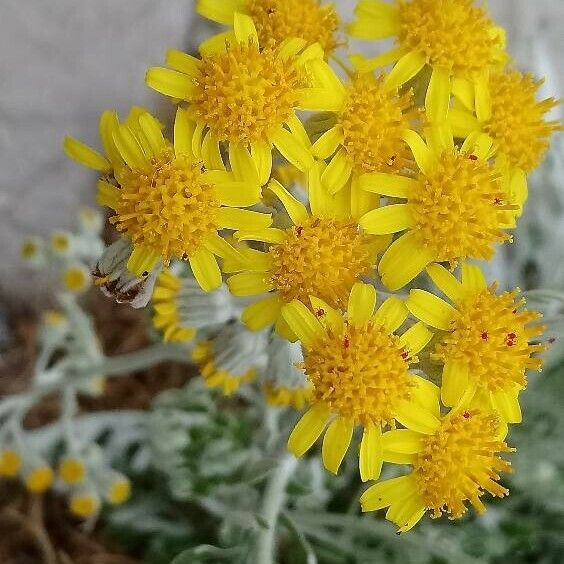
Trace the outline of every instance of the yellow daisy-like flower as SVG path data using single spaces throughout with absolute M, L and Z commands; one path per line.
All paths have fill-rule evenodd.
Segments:
M 330 4 L 324 5 L 318 0 L 198 0 L 197 7 L 198 13 L 211 20 L 223 24 L 232 26 L 236 13 L 246 14 L 252 18 L 256 27 L 260 44 L 266 45 L 272 42 L 279 44 L 283 43 L 286 39 L 299 38 L 305 40 L 308 45 L 316 43 L 320 44 L 326 54 L 330 55 L 336 48 L 338 44 L 336 36 L 339 25 L 339 19 L 334 5 Z
M 494 245 L 511 239 L 504 229 L 512 225 L 512 215 L 516 207 L 504 191 L 499 174 L 488 160 L 491 150 L 491 138 L 484 134 L 469 137 L 460 149 L 456 147 L 448 128 L 435 128 L 427 131 L 427 143 L 416 133 L 411 131 L 404 136 L 414 155 L 418 170 L 412 177 L 382 173 L 364 174 L 359 181 L 361 188 L 387 196 L 406 199 L 406 202 L 385 206 L 367 213 L 358 221 L 365 232 L 379 235 L 406 231 L 385 252 L 379 264 L 379 272 L 385 285 L 392 290 L 398 290 L 413 279 L 429 264 L 435 262 L 449 262 L 453 265 L 467 257 L 488 261 L 493 255 Z
M 394 430 L 384 434 L 382 438 L 384 460 L 412 466 L 412 471 L 407 475 L 383 481 L 372 486 L 361 496 L 362 511 L 375 511 L 388 507 L 386 518 L 398 526 L 400 533 L 408 531 L 419 522 L 426 512 L 430 510 L 432 518 L 439 518 L 444 512 L 452 519 L 457 519 L 466 513 L 468 501 L 481 514 L 486 509 L 480 498 L 486 492 L 496 497 L 505 497 L 509 491 L 499 484 L 500 473 L 511 471 L 510 463 L 498 455 L 515 451 L 504 442 L 507 429 L 495 414 L 469 408 L 452 411 L 436 422 L 436 426 L 428 431 Z
M 304 349 L 304 362 L 302 366 L 313 388 L 311 402 L 312 406 L 299 421 L 289 437 L 288 446 L 293 455 L 301 456 L 311 448 L 329 424 L 323 439 L 322 456 L 325 467 L 336 474 L 350 445 L 354 428 L 360 425 L 364 430 L 360 451 L 359 467 L 362 480 L 378 479 L 382 464 L 382 428 L 388 425 L 395 426 L 396 421 L 412 429 L 425 431 L 436 426 L 438 414 L 428 410 L 426 406 L 438 403 L 439 390 L 435 385 L 420 377 L 410 373 L 410 365 L 417 362 L 416 354 L 426 346 L 432 335 L 423 323 L 417 323 L 400 336 L 394 333 L 404 322 L 408 313 L 402 301 L 395 297 L 389 297 L 375 312 L 376 290 L 370 285 L 357 282 L 351 291 L 346 318 L 322 300 L 313 296 L 311 302 L 314 314 L 301 302 L 295 301 L 283 308 L 282 313 L 291 330 L 299 337 Z
M 388 88 L 385 76 L 374 77 L 371 73 L 356 75 L 348 85 L 343 85 L 331 69 L 325 69 L 325 78 L 328 84 L 332 82 L 334 92 L 339 93 L 341 103 L 334 113 L 334 125 L 313 144 L 312 151 L 317 158 L 330 160 L 322 178 L 323 184 L 330 193 L 335 193 L 342 189 L 351 179 L 354 183 L 361 174 L 374 172 L 391 173 L 399 173 L 413 162 L 409 148 L 403 140 L 403 136 L 410 130 L 411 124 L 418 116 L 418 111 L 413 107 L 412 92 L 399 93 L 396 88 Z
M 521 208 L 527 197 L 527 186 L 526 175 L 536 169 L 540 164 L 548 148 L 551 135 L 562 128 L 558 121 L 548 121 L 545 115 L 559 103 L 553 97 L 537 101 L 538 91 L 542 84 L 543 80 L 535 80 L 531 74 L 523 74 L 513 69 L 492 73 L 489 79 L 490 101 L 491 109 L 487 118 L 479 119 L 475 114 L 475 103 L 471 92 L 460 91 L 458 98 L 461 103 L 449 112 L 449 120 L 456 136 L 465 137 L 475 132 L 485 132 L 493 138 L 497 166 L 503 171 L 505 180 L 514 196 Z
M 257 331 L 276 323 L 279 334 L 292 338 L 279 312 L 284 305 L 296 299 L 308 304 L 310 296 L 317 296 L 336 308 L 346 305 L 352 286 L 363 276 L 371 274 L 375 267 L 377 253 L 388 243 L 389 239 L 363 234 L 356 218 L 366 210 L 377 208 L 379 197 L 360 191 L 343 190 L 335 197 L 331 197 L 321 184 L 323 164 L 319 162 L 311 171 L 309 177 L 310 211 L 277 181 L 271 181 L 269 188 L 283 204 L 291 221 L 291 226 L 285 229 L 270 228 L 259 231 L 236 233 L 236 238 L 261 242 L 266 245 L 266 251 L 252 250 L 246 253 L 245 270 L 229 278 L 228 285 L 233 294 L 240 297 L 260 295 L 261 299 L 247 306 L 242 315 L 242 320 L 252 330 Z
M 91 278 L 90 271 L 83 264 L 76 264 L 66 268 L 62 273 L 61 278 L 62 284 L 65 289 L 66 290 L 73 293 L 78 294 L 85 292 L 91 286 Z
M 495 285 L 488 287 L 483 274 L 478 267 L 464 264 L 460 281 L 441 265 L 428 266 L 427 272 L 440 290 L 452 301 L 453 305 L 430 293 L 422 290 L 412 290 L 406 304 L 411 313 L 424 322 L 441 331 L 430 357 L 443 365 L 441 396 L 443 403 L 448 406 L 456 406 L 464 397 L 466 402 L 473 400 L 477 406 L 486 410 L 494 410 L 508 423 L 521 423 L 521 413 L 518 397 L 521 390 L 526 387 L 526 369 L 541 370 L 542 360 L 532 356 L 546 349 L 544 345 L 531 342 L 545 330 L 540 324 L 532 324 L 540 318 L 541 314 L 523 309 L 525 300 L 519 297 L 519 290 L 497 293 Z
M 318 43 L 307 47 L 304 39 L 289 39 L 278 45 L 260 44 L 254 23 L 249 16 L 238 13 L 234 14 L 234 31 L 212 37 L 200 46 L 201 59 L 176 51 L 168 51 L 166 64 L 171 68 L 150 68 L 145 81 L 153 89 L 172 98 L 188 102 L 188 113 L 197 124 L 197 130 L 204 143 L 215 148 L 221 142 L 227 142 L 229 147 L 242 145 L 249 148 L 262 184 L 269 180 L 272 167 L 272 147 L 275 146 L 286 159 L 303 171 L 308 170 L 313 164 L 309 140 L 302 124 L 295 114 L 297 110 L 319 111 L 331 109 L 336 102 L 331 87 L 323 84 L 309 66 L 312 61 L 326 67 L 323 50 Z
M 139 277 L 154 269 L 160 260 L 167 265 L 172 258 L 187 259 L 198 282 L 206 292 L 220 287 L 222 280 L 216 256 L 233 258 L 238 253 L 217 233 L 223 229 L 266 229 L 271 223 L 271 216 L 240 208 L 252 206 L 260 200 L 262 190 L 248 150 L 240 145 L 232 145 L 231 152 L 232 173 L 226 171 L 217 146 L 200 145 L 200 132 L 185 110 L 178 108 L 174 127 L 174 145 L 163 137 L 159 122 L 147 112 L 138 113 L 125 124 L 120 124 L 115 113 L 106 112 L 102 117 L 100 125 L 101 135 L 108 159 L 70 137 L 64 143 L 68 155 L 87 166 L 103 171 L 105 175 L 98 183 L 98 203 L 109 207 L 116 213 L 109 220 L 134 246 L 127 264 L 128 270 Z
M 257 373 L 255 368 L 250 366 L 246 366 L 239 371 L 238 368 L 232 369 L 220 366 L 217 361 L 217 356 L 222 351 L 216 352 L 213 341 L 202 341 L 196 346 L 192 352 L 192 358 L 199 366 L 203 379 L 208 387 L 221 389 L 225 396 L 229 396 L 238 390 L 241 385 L 252 382 L 256 379 Z
M 360 0 L 355 11 L 357 19 L 349 28 L 349 32 L 354 38 L 376 40 L 394 37 L 396 45 L 393 49 L 369 61 L 362 61 L 361 68 L 369 69 L 390 63 L 395 64 L 387 80 L 388 86 L 397 88 L 419 74 L 425 66 L 431 67 L 432 72 L 425 102 L 428 117 L 433 121 L 446 119 L 451 91 L 463 87 L 469 87 L 475 94 L 476 108 L 480 115 L 486 116 L 489 110 L 488 73 L 506 61 L 504 31 L 494 24 L 484 8 L 474 6 L 473 0 L 395 0 L 391 3 L 375 0 Z

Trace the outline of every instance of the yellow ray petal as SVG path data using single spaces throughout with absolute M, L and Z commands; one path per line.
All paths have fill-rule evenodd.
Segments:
M 380 476 L 383 462 L 383 451 L 382 434 L 380 425 L 372 425 L 364 429 L 360 448 L 359 463 L 359 468 L 362 482 L 370 480 L 378 480 Z
M 343 141 L 343 131 L 341 126 L 334 126 L 322 135 L 312 146 L 312 151 L 315 156 L 320 159 L 327 159 L 332 156 Z
M 238 42 L 246 45 L 247 43 L 252 42 L 258 45 L 259 43 L 257 30 L 251 17 L 236 11 L 234 17 L 233 24 L 235 36 Z
M 248 231 L 264 229 L 270 227 L 272 220 L 272 215 L 244 209 L 222 207 L 217 212 L 217 219 L 222 228 L 240 231 Z
M 361 326 L 369 320 L 373 315 L 376 302 L 376 290 L 372 285 L 356 282 L 352 289 L 349 298 L 347 312 L 349 322 L 355 325 Z
M 419 134 L 411 130 L 406 130 L 402 136 L 402 138 L 409 146 L 411 150 L 419 168 L 426 176 L 431 170 L 432 165 L 435 160 L 435 158 L 431 151 Z
M 268 187 L 277 197 L 282 203 L 294 225 L 298 225 L 306 221 L 309 217 L 306 207 L 299 201 L 284 187 L 276 180 L 272 180 L 269 184 Z
M 403 301 L 399 298 L 395 296 L 391 296 L 384 301 L 373 316 L 373 320 L 377 323 L 381 324 L 389 333 L 391 333 L 398 329 L 404 322 L 408 316 L 409 312 Z
M 270 178 L 272 171 L 273 162 L 272 155 L 272 149 L 268 143 L 264 142 L 254 142 L 251 146 L 251 153 L 253 160 L 256 164 L 259 175 L 259 181 L 261 185 L 266 184 Z
M 452 322 L 457 317 L 458 313 L 456 309 L 440 298 L 426 291 L 417 289 L 411 291 L 405 305 L 413 315 L 422 321 L 433 327 L 446 331 L 450 330 Z
M 110 172 L 112 169 L 112 165 L 106 158 L 96 151 L 85 144 L 71 137 L 67 136 L 64 141 L 64 150 L 66 155 L 82 165 L 94 170 L 102 172 Z
M 415 52 L 409 52 L 400 58 L 386 78 L 384 85 L 387 90 L 394 90 L 399 88 L 418 74 L 425 65 L 425 58 L 422 54 Z
M 189 258 L 190 266 L 195 278 L 205 292 L 210 292 L 220 287 L 222 283 L 222 278 L 220 270 L 215 257 L 208 249 L 201 249 L 193 253 Z
M 404 401 L 397 407 L 395 417 L 404 427 L 417 432 L 425 434 L 432 434 L 440 427 L 440 420 L 430 412 L 422 408 L 416 409 L 410 402 Z
M 235 12 L 242 12 L 247 5 L 247 0 L 222 0 L 218 2 L 218 0 L 198 0 L 196 9 L 199 14 L 206 18 L 221 24 L 232 25 Z
M 425 101 L 425 105 L 427 117 L 431 122 L 442 122 L 446 120 L 448 114 L 451 90 L 451 78 L 450 73 L 447 69 L 436 67 L 432 70 L 430 82 L 427 91 Z
M 310 151 L 293 136 L 291 132 L 281 127 L 273 137 L 272 141 L 276 147 L 286 160 L 292 164 L 302 172 L 306 172 L 314 165 L 314 158 Z
M 406 348 L 410 356 L 414 356 L 426 346 L 433 337 L 433 333 L 426 327 L 424 323 L 420 322 L 414 325 L 401 335 L 400 341 Z
M 288 324 L 293 332 L 303 344 L 307 348 L 311 347 L 318 338 L 326 332 L 318 319 L 314 315 L 305 305 L 295 299 L 294 301 L 286 305 L 282 309 L 282 316 Z
M 418 185 L 417 181 L 407 177 L 384 173 L 368 173 L 360 176 L 359 181 L 361 188 L 368 191 L 387 196 L 401 198 L 407 198 L 411 190 L 416 189 Z
M 176 156 L 187 155 L 193 158 L 192 142 L 196 126 L 195 122 L 190 119 L 186 109 L 179 107 L 177 110 L 174 125 L 174 145 Z
M 348 156 L 346 149 L 341 148 L 334 157 L 333 157 L 321 176 L 321 180 L 323 185 L 330 194 L 334 194 L 340 191 L 347 183 L 351 177 L 353 166 Z
M 164 95 L 181 100 L 191 100 L 195 85 L 191 77 L 181 72 L 166 68 L 160 67 L 153 67 L 148 69 L 145 79 L 147 86 Z
M 468 368 L 467 364 L 448 359 L 443 367 L 441 387 L 441 401 L 447 406 L 451 407 L 457 405 L 463 396 L 468 384 Z
M 455 303 L 459 302 L 464 296 L 464 290 L 462 285 L 458 279 L 442 265 L 436 264 L 432 264 L 427 267 L 426 271 L 435 285 L 448 297 Z
M 262 294 L 273 289 L 272 283 L 268 279 L 264 272 L 241 272 L 230 277 L 227 282 L 229 288 L 232 294 L 238 297 L 247 297 Z
M 462 275 L 461 277 L 464 290 L 469 293 L 479 293 L 487 288 L 487 284 L 486 279 L 480 267 L 466 263 L 463 263 L 461 270 Z
M 368 488 L 360 497 L 360 501 L 363 512 L 379 510 L 408 497 L 417 492 L 417 485 L 411 476 L 401 476 L 399 477 L 382 481 Z
M 242 143 L 230 143 L 229 148 L 229 159 L 233 173 L 237 180 L 259 185 L 259 174 L 255 162 L 247 148 Z
M 394 233 L 405 230 L 412 226 L 413 221 L 409 206 L 406 204 L 392 204 L 371 211 L 360 218 L 359 223 L 366 233 L 377 235 L 382 235 Z
M 167 50 L 165 61 L 168 67 L 185 74 L 193 78 L 197 77 L 199 75 L 201 62 L 198 58 L 181 51 L 173 49 Z
M 244 309 L 241 318 L 243 322 L 251 331 L 260 331 L 273 324 L 278 317 L 283 304 L 282 300 L 278 294 L 273 295 L 249 305 Z
M 338 417 L 332 421 L 324 435 L 322 450 L 322 458 L 325 468 L 334 474 L 338 473 L 339 468 L 350 445 L 354 427 L 352 422 Z
M 289 437 L 288 444 L 288 448 L 292 454 L 297 457 L 303 456 L 317 440 L 323 431 L 326 425 L 330 415 L 328 408 L 322 404 L 316 404 L 305 413 L 296 425 Z

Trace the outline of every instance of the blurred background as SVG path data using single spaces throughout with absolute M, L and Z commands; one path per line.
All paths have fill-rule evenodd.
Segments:
M 192 50 L 213 27 L 194 14 L 194 0 L 1 0 L 0 13 L 0 376 L 0 396 L 26 387 L 24 374 L 34 356 L 33 317 L 26 317 L 49 295 L 49 281 L 33 275 L 20 262 L 19 250 L 22 238 L 29 235 L 45 236 L 56 229 L 70 228 L 81 205 L 93 203 L 94 177 L 62 155 L 62 140 L 66 133 L 98 146 L 98 116 L 106 108 L 116 108 L 122 115 L 135 103 L 163 112 L 170 111 L 160 96 L 154 95 L 143 84 L 145 68 L 162 62 L 166 47 Z M 467 519 L 455 525 L 426 525 L 421 531 L 426 543 L 396 542 L 389 527 L 378 541 L 371 541 L 374 560 L 349 560 L 355 562 L 475 563 L 514 564 L 536 563 L 559 564 L 564 560 L 564 342 L 558 335 L 564 335 L 564 146 L 561 135 L 556 139 L 543 167 L 531 177 L 531 197 L 516 234 L 516 243 L 497 255 L 490 272 L 504 286 L 518 286 L 530 292 L 529 304 L 547 311 L 550 335 L 556 338 L 542 375 L 533 374 L 525 398 L 526 422 L 512 433 L 512 442 L 518 447 L 511 497 L 490 509 L 484 519 Z M 520 68 L 547 78 L 542 95 L 561 97 L 564 80 L 564 0 L 489 0 L 488 4 L 499 24 L 508 30 L 509 49 Z M 174 521 L 183 517 L 169 513 L 167 518 L 160 514 L 144 528 L 137 529 L 124 513 L 109 521 L 107 535 L 137 553 L 160 554 L 149 562 L 167 563 L 163 554 L 184 542 Z M 98 311 L 97 323 L 106 352 L 124 352 L 144 345 L 143 317 L 95 297 L 90 307 Z M 149 410 L 152 399 L 163 388 L 182 385 L 186 375 L 171 367 L 123 381 L 96 409 L 123 408 Z M 103 564 L 139 562 L 108 552 L 97 538 L 82 541 L 83 550 L 102 555 L 98 560 L 75 560 Z M 350 17 L 354 0 L 337 1 L 344 18 Z M 25 313 L 8 327 L 5 315 L 16 310 Z M 451 543 L 441 559 L 432 543 L 447 543 Z M 72 535 L 73 529 L 56 528 L 56 535 Z M 17 530 L 4 527 L 4 514 L 0 512 L 0 532 Z M 340 510 L 343 503 L 337 494 L 332 509 Z M 172 505 L 183 498 L 172 489 Z M 44 562 L 33 558 L 16 564 Z M 561 105 L 554 116 L 563 117 Z M 49 417 L 39 413 L 38 423 Z

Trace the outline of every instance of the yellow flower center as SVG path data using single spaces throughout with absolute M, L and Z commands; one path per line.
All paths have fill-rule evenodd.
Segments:
M 131 483 L 127 480 L 123 479 L 115 482 L 111 485 L 109 493 L 109 502 L 114 505 L 118 505 L 123 503 L 128 500 L 131 494 Z
M 412 385 L 412 378 L 408 371 L 409 365 L 408 354 L 402 346 L 398 336 L 388 334 L 384 328 L 371 322 L 361 326 L 347 325 L 341 333 L 329 333 L 318 339 L 306 353 L 303 366 L 306 374 L 313 386 L 313 397 L 315 402 L 326 404 L 332 412 L 346 419 L 365 426 L 393 423 L 396 408 L 401 401 L 409 399 Z
M 344 135 L 343 144 L 355 168 L 363 172 L 399 172 L 405 167 L 410 157 L 410 153 L 401 138 L 402 133 L 410 127 L 410 121 L 417 116 L 416 110 L 409 111 L 412 106 L 412 92 L 408 91 L 402 94 L 392 91 L 386 91 L 383 87 L 383 77 L 375 77 L 370 74 L 363 74 L 356 77 L 348 88 L 345 107 L 337 119 L 338 124 L 342 127 Z
M 30 472 L 27 477 L 25 483 L 27 490 L 33 493 L 40 493 L 46 491 L 51 485 L 54 479 L 54 475 L 52 469 L 48 467 L 38 467 Z
M 504 39 L 483 8 L 475 7 L 473 0 L 399 0 L 399 11 L 400 29 L 398 37 L 399 44 L 404 50 L 417 52 L 423 54 L 430 65 L 450 69 L 455 73 L 472 73 L 488 67 L 500 60 L 501 51 L 504 47 Z
M 304 303 L 309 303 L 309 297 L 313 295 L 336 307 L 345 303 L 352 287 L 359 277 L 370 273 L 374 265 L 374 257 L 368 246 L 369 238 L 359 232 L 358 224 L 349 220 L 311 218 L 302 224 L 286 230 L 286 240 L 281 244 L 272 246 L 269 253 L 272 259 L 271 272 L 271 282 L 287 303 L 296 298 Z
M 279 57 L 279 48 L 268 45 L 261 49 L 255 42 L 246 44 L 235 43 L 228 45 L 226 51 L 203 57 L 192 103 L 192 107 L 196 121 L 205 123 L 220 141 L 242 142 L 247 143 L 265 141 L 270 141 L 271 136 L 290 118 L 299 101 L 299 90 L 303 85 L 303 79 L 293 60 Z
M 84 465 L 79 459 L 73 458 L 68 458 L 61 463 L 59 469 L 59 475 L 63 481 L 69 484 L 75 484 L 79 483 L 84 479 L 86 472 Z
M 445 334 L 432 357 L 444 363 L 447 359 L 463 363 L 468 366 L 470 379 L 481 389 L 490 391 L 509 390 L 515 387 L 524 388 L 526 384 L 525 371 L 529 369 L 541 370 L 542 359 L 531 358 L 531 354 L 544 350 L 544 345 L 530 344 L 531 339 L 543 332 L 543 326 L 526 327 L 531 322 L 536 320 L 541 316 L 536 312 L 520 311 L 525 300 L 517 301 L 518 291 L 506 292 L 496 296 L 493 287 L 470 297 L 459 305 L 459 315 L 454 322 L 453 331 Z
M 499 178 L 487 162 L 474 156 L 455 151 L 442 153 L 428 175 L 419 175 L 418 181 L 410 191 L 408 202 L 413 221 L 413 231 L 423 245 L 431 250 L 440 262 L 447 261 L 456 264 L 457 259 L 466 257 L 487 260 L 493 255 L 493 244 L 509 240 L 510 236 L 503 232 L 500 227 L 506 213 L 512 206 L 506 205 Z
M 87 271 L 82 268 L 78 267 L 70 267 L 64 271 L 63 276 L 63 283 L 66 289 L 72 292 L 81 292 L 87 289 L 89 282 L 89 276 Z
M 1 452 L 0 453 L 0 476 L 11 477 L 15 477 L 19 472 L 22 464 L 22 460 L 20 456 L 16 451 L 10 450 L 6 450 Z
M 498 438 L 499 421 L 497 416 L 482 413 L 478 410 L 469 410 L 447 416 L 435 434 L 424 438 L 423 449 L 417 456 L 414 462 L 413 474 L 418 484 L 419 491 L 427 508 L 433 511 L 433 517 L 438 518 L 443 513 L 447 513 L 453 518 L 459 518 L 468 510 L 464 502 L 469 501 L 480 513 L 486 509 L 479 498 L 485 491 L 494 496 L 504 497 L 509 491 L 496 482 L 500 479 L 499 472 L 511 472 L 510 463 L 500 458 L 497 453 L 512 452 L 505 442 Z
M 202 174 L 202 165 L 183 155 L 175 157 L 172 151 L 167 150 L 157 159 L 153 159 L 150 170 L 136 170 L 124 169 L 119 179 L 121 190 L 115 216 L 110 219 L 120 232 L 125 232 L 135 245 L 144 246 L 161 254 L 164 263 L 168 264 L 171 258 L 185 258 L 199 249 L 207 236 L 217 231 L 218 227 L 216 213 L 220 206 L 212 185 L 206 183 Z
M 96 513 L 99 507 L 99 502 L 95 497 L 91 495 L 86 494 L 84 495 L 76 495 L 72 496 L 71 500 L 70 505 L 71 512 L 75 515 L 79 517 L 86 518 L 91 516 Z
M 490 90 L 492 109 L 491 117 L 484 127 L 485 131 L 490 134 L 498 147 L 501 154 L 507 157 L 510 165 L 520 168 L 529 173 L 539 166 L 543 156 L 549 145 L 549 136 L 560 128 L 558 122 L 548 122 L 544 120 L 544 115 L 558 104 L 552 97 L 537 103 L 536 96 L 542 81 L 535 81 L 530 74 L 523 75 L 517 71 L 493 74 L 490 79 Z
M 247 11 L 254 21 L 261 45 L 273 40 L 278 44 L 286 39 L 296 37 L 306 40 L 308 44 L 320 43 L 327 55 L 334 51 L 337 46 L 335 35 L 339 24 L 338 16 L 333 5 L 321 5 L 319 0 L 249 0 Z

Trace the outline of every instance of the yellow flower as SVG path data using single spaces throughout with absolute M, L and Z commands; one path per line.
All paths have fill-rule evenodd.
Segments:
M 67 291 L 78 294 L 86 291 L 91 286 L 91 280 L 90 271 L 85 266 L 78 264 L 70 266 L 65 269 L 62 274 L 62 282 L 63 286 Z
M 123 477 L 119 477 L 113 481 L 110 485 L 107 497 L 109 503 L 113 505 L 120 505 L 126 502 L 130 498 L 131 494 L 131 484 L 129 480 Z
M 362 176 L 359 181 L 361 188 L 391 197 L 406 199 L 405 203 L 388 205 L 369 212 L 358 221 L 366 233 L 387 234 L 405 231 L 385 252 L 379 264 L 379 272 L 385 285 L 392 290 L 397 290 L 412 280 L 429 264 L 435 262 L 449 262 L 453 265 L 467 257 L 488 261 L 493 255 L 494 245 L 511 239 L 504 229 L 513 225 L 513 213 L 516 207 L 503 190 L 499 175 L 488 160 L 491 149 L 491 139 L 486 135 L 470 136 L 458 150 L 447 127 L 426 130 L 428 139 L 426 144 L 419 135 L 412 131 L 404 136 L 414 155 L 418 170 L 412 177 L 382 173 L 371 173 Z
M 232 26 L 237 12 L 250 16 L 253 20 L 257 29 L 260 45 L 266 45 L 272 42 L 280 44 L 288 39 L 297 38 L 303 39 L 309 44 L 319 43 L 328 56 L 337 48 L 336 34 L 339 24 L 339 20 L 333 4 L 323 5 L 317 0 L 198 0 L 197 11 L 203 16 L 215 22 Z
M 100 499 L 94 492 L 85 492 L 83 493 L 79 492 L 71 496 L 70 503 L 70 509 L 73 514 L 81 518 L 87 518 L 97 514 L 100 508 Z
M 54 478 L 53 470 L 48 466 L 37 466 L 29 471 L 25 477 L 25 485 L 28 491 L 35 493 L 40 493 L 44 492 L 52 485 Z
M 197 124 L 197 130 L 204 145 L 216 148 L 219 142 L 227 142 L 230 149 L 242 145 L 249 148 L 262 185 L 269 180 L 272 167 L 272 150 L 273 144 L 287 160 L 304 172 L 313 165 L 309 139 L 302 124 L 295 114 L 297 110 L 317 111 L 331 109 L 336 101 L 330 85 L 325 85 L 308 66 L 313 62 L 326 67 L 323 50 L 318 43 L 307 47 L 304 40 L 290 39 L 277 46 L 270 44 L 260 45 L 253 21 L 248 16 L 236 13 L 234 17 L 234 31 L 214 36 L 200 46 L 201 59 L 176 51 L 169 51 L 167 55 L 168 68 L 150 68 L 145 82 L 152 88 L 172 98 L 187 101 L 189 115 Z
M 476 409 L 461 409 L 452 411 L 437 422 L 435 428 L 420 433 L 409 430 L 394 430 L 384 434 L 382 438 L 384 460 L 392 462 L 412 465 L 412 471 L 407 475 L 383 481 L 370 487 L 361 497 L 362 511 L 374 511 L 388 507 L 386 518 L 398 526 L 400 532 L 406 532 L 419 522 L 427 511 L 431 511 L 434 519 L 446 512 L 452 520 L 461 517 L 467 510 L 466 503 L 470 502 L 479 513 L 485 512 L 485 507 L 480 498 L 486 492 L 497 497 L 504 497 L 509 491 L 499 484 L 500 472 L 511 472 L 510 464 L 498 455 L 515 451 L 504 442 L 507 429 L 499 420 L 496 415 Z
M 360 74 L 351 79 L 349 84 L 343 85 L 330 68 L 325 73 L 327 82 L 335 83 L 333 90 L 339 93 L 341 103 L 334 113 L 334 125 L 323 134 L 314 144 L 312 148 L 313 154 L 319 159 L 329 159 L 329 164 L 322 177 L 322 183 L 330 193 L 335 193 L 342 189 L 351 179 L 354 183 L 362 173 L 380 172 L 385 173 L 397 173 L 412 164 L 412 156 L 403 138 L 410 129 L 410 125 L 418 116 L 418 111 L 413 108 L 412 94 L 411 90 L 400 94 L 396 88 L 388 88 L 385 77 L 381 76 L 376 77 L 371 74 Z
M 475 94 L 477 112 L 486 117 L 489 110 L 488 76 L 490 71 L 506 61 L 504 32 L 491 21 L 485 9 L 474 6 L 473 0 L 394 0 L 391 4 L 378 0 L 360 0 L 355 11 L 357 19 L 349 28 L 350 34 L 355 38 L 376 40 L 394 37 L 396 45 L 393 49 L 369 61 L 356 58 L 359 68 L 366 70 L 390 63 L 395 64 L 387 80 L 389 87 L 398 88 L 416 76 L 427 66 L 432 70 L 425 102 L 428 117 L 434 121 L 444 120 L 447 115 L 451 91 L 465 87 Z
M 488 287 L 483 274 L 478 267 L 464 264 L 460 281 L 442 266 L 432 265 L 426 270 L 436 285 L 452 302 L 454 306 L 431 293 L 421 290 L 412 290 L 406 304 L 411 313 L 424 322 L 441 331 L 430 357 L 443 365 L 441 394 L 442 402 L 448 406 L 455 406 L 464 398 L 466 403 L 474 400 L 474 404 L 485 410 L 494 410 L 508 423 L 522 422 L 518 396 L 521 390 L 526 387 L 526 369 L 541 370 L 542 359 L 532 358 L 533 354 L 546 350 L 544 345 L 531 343 L 545 329 L 538 324 L 530 325 L 541 317 L 540 313 L 523 310 L 524 299 L 519 299 L 519 289 L 497 294 L 495 285 Z
M 271 224 L 271 216 L 240 208 L 250 207 L 260 201 L 261 189 L 257 173 L 253 166 L 243 166 L 252 162 L 249 152 L 241 145 L 233 145 L 231 153 L 232 172 L 226 171 L 217 146 L 200 145 L 201 130 L 190 120 L 186 111 L 178 108 L 174 128 L 174 144 L 164 139 L 158 120 L 146 112 L 135 112 L 128 122 L 120 125 L 116 115 L 108 112 L 103 115 L 100 123 L 101 135 L 111 161 L 107 160 L 104 178 L 98 181 L 98 202 L 113 209 L 116 214 L 109 221 L 133 243 L 133 250 L 126 266 L 136 277 L 151 272 L 161 259 L 166 266 L 172 258 L 187 259 L 197 280 L 206 292 L 220 287 L 222 280 L 216 257 L 232 257 L 238 253 L 217 233 L 223 229 L 263 229 Z M 93 150 L 87 155 L 77 149 L 79 142 L 68 137 L 64 145 L 68 154 L 86 166 L 94 167 Z
M 310 211 L 275 180 L 270 183 L 269 188 L 283 204 L 291 221 L 291 226 L 285 229 L 271 228 L 253 232 L 238 232 L 235 236 L 241 240 L 259 241 L 266 245 L 266 251 L 253 250 L 246 253 L 245 270 L 229 278 L 228 285 L 233 294 L 239 297 L 261 295 L 260 299 L 246 307 L 242 315 L 242 320 L 251 330 L 258 331 L 276 322 L 278 332 L 283 336 L 292 337 L 279 313 L 283 305 L 297 299 L 307 304 L 311 295 L 319 297 L 334 307 L 339 307 L 346 304 L 351 288 L 358 279 L 374 271 L 377 253 L 390 241 L 385 237 L 366 236 L 360 229 L 356 217 L 378 206 L 379 199 L 354 187 L 342 191 L 334 197 L 330 196 L 320 184 L 324 163 L 318 163 L 309 173 L 309 187 Z
M 552 134 L 562 128 L 558 121 L 547 121 L 546 114 L 559 104 L 553 97 L 537 101 L 538 91 L 543 81 L 536 81 L 531 74 L 523 74 L 514 70 L 492 73 L 489 79 L 490 101 L 491 110 L 488 117 L 480 119 L 475 116 L 475 105 L 472 95 L 462 91 L 458 97 L 461 103 L 449 112 L 449 120 L 456 136 L 466 137 L 474 132 L 485 132 L 493 138 L 496 163 L 503 173 L 505 181 L 521 209 L 528 195 L 526 175 L 536 169 L 540 164 L 549 146 L 549 140 Z
M 68 233 L 62 231 L 58 231 L 53 234 L 51 238 L 51 248 L 56 254 L 64 256 L 69 254 L 71 250 L 72 240 L 72 236 Z
M 259 368 L 264 364 L 264 349 L 265 343 L 262 335 L 248 332 L 241 324 L 227 324 L 212 338 L 198 343 L 192 352 L 192 359 L 198 364 L 202 377 L 208 387 L 221 389 L 224 395 L 229 396 L 238 390 L 241 385 L 255 380 Z
M 60 477 L 66 484 L 78 484 L 84 480 L 86 473 L 86 469 L 84 463 L 80 459 L 73 457 L 66 458 L 60 463 L 58 471 Z
M 233 316 L 230 297 L 226 287 L 222 286 L 214 292 L 204 293 L 194 278 L 190 276 L 178 277 L 171 270 L 165 269 L 159 275 L 152 299 L 155 314 L 153 318 L 153 323 L 156 328 L 163 331 L 163 341 L 189 341 L 193 339 L 198 329 L 204 327 L 223 324 Z
M 282 313 L 291 330 L 299 337 L 304 349 L 303 370 L 313 387 L 311 407 L 300 420 L 290 435 L 288 446 L 293 455 L 301 456 L 311 448 L 329 424 L 323 439 L 322 456 L 325 467 L 336 474 L 350 444 L 354 428 L 359 425 L 364 429 L 360 450 L 359 465 L 362 481 L 379 478 L 382 462 L 381 429 L 388 425 L 394 427 L 396 421 L 414 430 L 425 430 L 436 427 L 438 412 L 429 412 L 426 406 L 438 403 L 439 390 L 434 384 L 410 373 L 410 365 L 417 362 L 416 354 L 425 347 L 432 335 L 423 323 L 417 323 L 400 336 L 394 333 L 404 322 L 408 313 L 402 301 L 395 297 L 389 297 L 375 312 L 376 292 L 373 286 L 357 282 L 351 291 L 346 318 L 320 299 L 313 297 L 311 301 L 314 314 L 301 302 L 295 301 L 283 308 Z
M 22 465 L 22 460 L 20 455 L 16 451 L 9 449 L 3 449 L 0 453 L 0 476 L 13 478 L 13 477 L 17 476 L 19 472 Z
M 263 392 L 266 398 L 267 404 L 273 407 L 291 407 L 297 410 L 303 410 L 305 406 L 309 404 L 311 398 L 312 392 L 311 386 L 303 388 L 294 388 L 282 386 L 276 386 L 272 383 L 268 383 L 263 386 Z

